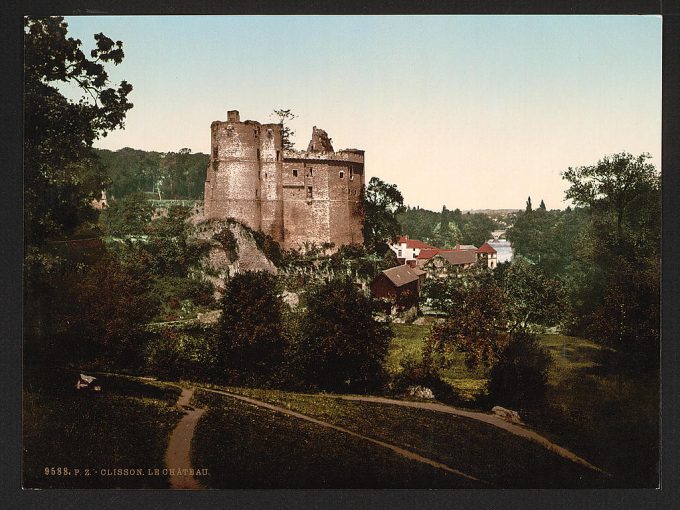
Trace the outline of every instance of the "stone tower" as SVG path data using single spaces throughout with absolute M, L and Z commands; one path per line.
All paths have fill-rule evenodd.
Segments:
M 215 121 L 211 125 L 211 157 L 206 179 L 204 194 L 204 214 L 206 218 L 232 218 L 245 224 L 255 230 L 260 230 L 279 241 L 283 236 L 283 210 L 281 181 L 282 149 L 282 133 L 280 124 L 263 124 L 253 121 L 240 122 L 239 111 L 228 111 L 226 122 Z

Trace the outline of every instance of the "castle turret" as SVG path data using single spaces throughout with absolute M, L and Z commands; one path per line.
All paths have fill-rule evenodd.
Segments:
M 206 180 L 204 213 L 207 218 L 233 218 L 256 230 L 261 230 L 261 199 L 260 180 L 261 142 L 260 123 L 251 121 L 240 122 L 238 111 L 228 111 L 226 122 L 215 121 L 211 125 L 211 158 Z

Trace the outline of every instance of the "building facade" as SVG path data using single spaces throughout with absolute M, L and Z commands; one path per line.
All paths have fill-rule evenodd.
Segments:
M 211 157 L 206 177 L 204 196 L 204 216 L 208 219 L 222 219 L 231 218 L 271 236 L 285 249 L 303 248 L 306 243 L 332 243 L 337 247 L 347 244 L 363 244 L 363 214 L 361 204 L 362 189 L 364 185 L 364 151 L 353 149 L 334 151 L 327 133 L 314 127 L 307 151 L 283 150 L 282 124 L 263 124 L 248 120 L 241 122 L 238 111 L 228 111 L 226 122 L 216 121 L 211 124 Z

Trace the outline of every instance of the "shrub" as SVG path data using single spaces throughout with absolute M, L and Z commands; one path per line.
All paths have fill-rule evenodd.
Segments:
M 68 352 L 68 357 L 74 361 L 93 363 L 102 367 L 114 367 L 137 368 L 143 361 L 144 348 L 147 337 L 145 326 L 156 313 L 156 307 L 148 295 L 149 282 L 146 275 L 134 272 L 133 268 L 122 266 L 113 256 L 105 255 L 95 265 L 86 267 L 83 272 L 72 275 L 75 279 L 62 297 L 65 302 L 59 304 L 60 312 L 53 331 L 63 349 Z
M 227 283 L 222 301 L 222 314 L 218 328 L 220 356 L 223 368 L 240 380 L 265 377 L 273 373 L 281 363 L 285 344 L 282 328 L 283 303 L 278 293 L 276 278 L 269 273 L 248 271 L 236 275 Z
M 545 393 L 549 367 L 552 363 L 552 359 L 548 351 L 540 345 L 536 336 L 524 333 L 513 335 L 509 343 L 501 352 L 498 361 L 491 367 L 489 385 L 489 396 L 494 404 L 513 406 L 528 407 L 535 405 L 543 401 Z
M 315 285 L 309 290 L 306 297 L 307 309 L 301 320 L 299 340 L 294 350 L 299 375 L 308 383 L 332 391 L 368 391 L 378 387 L 385 381 L 384 362 L 392 335 L 389 325 L 375 321 L 373 317 L 374 303 L 360 292 L 350 279 L 331 281 Z
M 176 331 L 165 329 L 156 335 L 149 342 L 146 353 L 146 369 L 160 378 L 170 380 L 177 380 L 184 378 L 195 380 L 203 380 L 210 379 L 217 366 L 217 351 L 215 337 L 204 331 L 197 332 Z
M 217 240 L 221 244 L 225 251 L 230 261 L 236 261 L 238 257 L 238 246 L 236 238 L 233 233 L 229 225 L 218 232 L 214 234 L 213 238 Z
M 436 399 L 443 402 L 457 402 L 455 391 L 440 376 L 437 369 L 425 361 L 410 359 L 403 360 L 400 365 L 402 370 L 395 375 L 391 382 L 391 391 L 397 395 L 404 395 L 410 386 L 421 386 L 431 389 Z

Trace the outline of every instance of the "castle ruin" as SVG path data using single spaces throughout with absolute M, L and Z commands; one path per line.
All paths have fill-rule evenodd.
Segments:
M 285 249 L 302 248 L 306 242 L 320 244 L 331 242 L 337 247 L 347 244 L 363 244 L 363 217 L 361 205 L 361 194 L 364 183 L 364 151 L 353 149 L 334 151 L 330 139 L 325 131 L 314 127 L 311 140 L 306 151 L 284 150 L 282 140 L 282 124 L 263 124 L 249 120 L 241 122 L 238 111 L 228 111 L 226 122 L 214 121 L 211 125 L 211 157 L 206 178 L 204 194 L 204 216 L 208 219 L 221 219 L 232 218 L 271 236 Z

